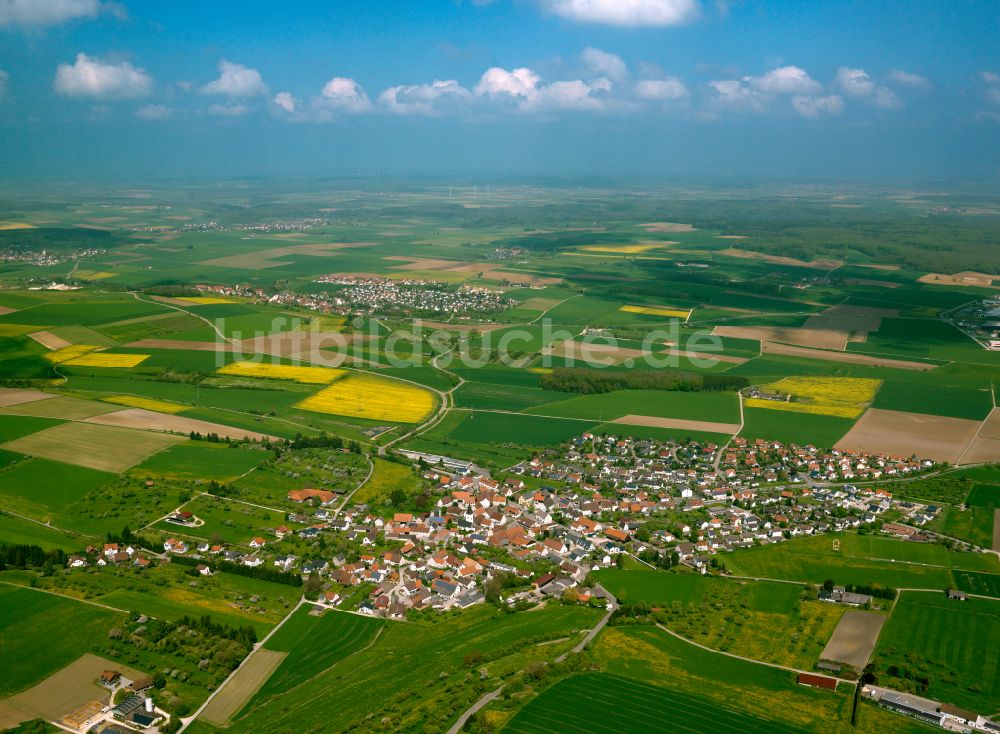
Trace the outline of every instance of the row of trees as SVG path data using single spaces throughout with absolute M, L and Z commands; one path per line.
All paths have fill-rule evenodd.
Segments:
M 721 374 L 698 374 L 672 370 L 642 370 L 614 371 L 585 368 L 558 368 L 540 377 L 540 386 L 544 389 L 581 394 L 603 393 L 627 389 L 661 390 L 695 392 L 736 391 L 749 386 L 749 380 L 744 377 Z

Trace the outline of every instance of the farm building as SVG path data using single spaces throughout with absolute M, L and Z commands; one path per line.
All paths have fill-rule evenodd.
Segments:
M 333 491 L 305 488 L 307 489 L 295 490 L 289 491 L 287 496 L 289 501 L 298 502 L 300 503 L 315 498 L 320 500 L 321 504 L 326 505 L 331 503 L 336 499 L 336 495 Z
M 897 712 L 940 725 L 944 715 L 938 711 L 938 704 L 933 701 L 909 694 L 890 691 L 883 691 L 878 699 L 879 705 Z
M 947 592 L 947 596 L 949 600 L 967 601 L 967 595 L 965 592 L 954 589 L 949 589 Z
M 797 682 L 802 685 L 829 690 L 836 691 L 838 679 L 826 676 L 807 673 L 798 674 Z

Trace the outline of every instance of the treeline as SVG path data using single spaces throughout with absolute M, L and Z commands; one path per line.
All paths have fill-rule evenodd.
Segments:
M 275 582 L 295 587 L 302 587 L 302 575 L 292 572 L 286 572 L 265 566 L 251 567 L 220 559 L 207 559 L 176 555 L 171 555 L 171 562 L 192 567 L 203 564 L 209 566 L 214 570 L 243 576 L 260 580 Z
M 652 370 L 611 371 L 586 368 L 556 368 L 551 373 L 541 375 L 539 387 L 549 390 L 582 394 L 604 393 L 628 389 L 697 392 L 737 391 L 750 385 L 746 377 L 718 374 L 697 374 L 680 371 Z
M 116 543 L 120 545 L 129 545 L 138 546 L 154 552 L 159 552 L 163 545 L 158 541 L 152 539 L 135 533 L 126 525 L 120 533 L 116 534 L 108 532 L 105 541 L 107 543 Z
M 346 441 L 338 436 L 331 436 L 322 431 L 319 436 L 307 437 L 299 433 L 290 442 L 286 442 L 286 446 L 291 449 L 324 448 L 339 450 L 346 448 L 353 453 L 361 453 L 361 445 L 356 441 Z
M 60 549 L 55 549 L 47 551 L 36 545 L 20 544 L 0 544 L 0 570 L 11 568 L 19 569 L 42 568 L 49 566 L 65 566 L 67 559 L 66 553 Z
M 209 614 L 196 618 L 185 615 L 176 622 L 177 626 L 182 626 L 194 629 L 209 637 L 229 639 L 250 646 L 257 642 L 257 634 L 253 627 L 249 625 L 238 627 L 230 625 L 214 622 Z

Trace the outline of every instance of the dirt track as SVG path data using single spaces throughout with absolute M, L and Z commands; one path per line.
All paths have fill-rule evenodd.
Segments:
M 935 369 L 936 365 L 925 363 L 877 357 L 859 353 L 822 350 L 765 341 L 761 345 L 762 353 L 768 353 L 789 356 L 793 356 L 830 361 L 920 371 L 926 371 Z
M 619 424 L 677 429 L 682 430 L 734 434 L 740 430 L 740 424 L 735 424 L 668 418 L 630 414 L 614 420 L 613 423 Z

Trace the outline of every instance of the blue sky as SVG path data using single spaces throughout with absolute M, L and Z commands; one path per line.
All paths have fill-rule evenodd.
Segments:
M 1000 4 L 992 1 L 634 0 L 333 0 L 329 2 L 206 2 L 134 0 L 0 0 L 0 168 L 6 176 L 143 177 L 352 174 L 578 175 L 683 177 L 689 174 L 751 176 L 996 178 L 1000 159 Z

